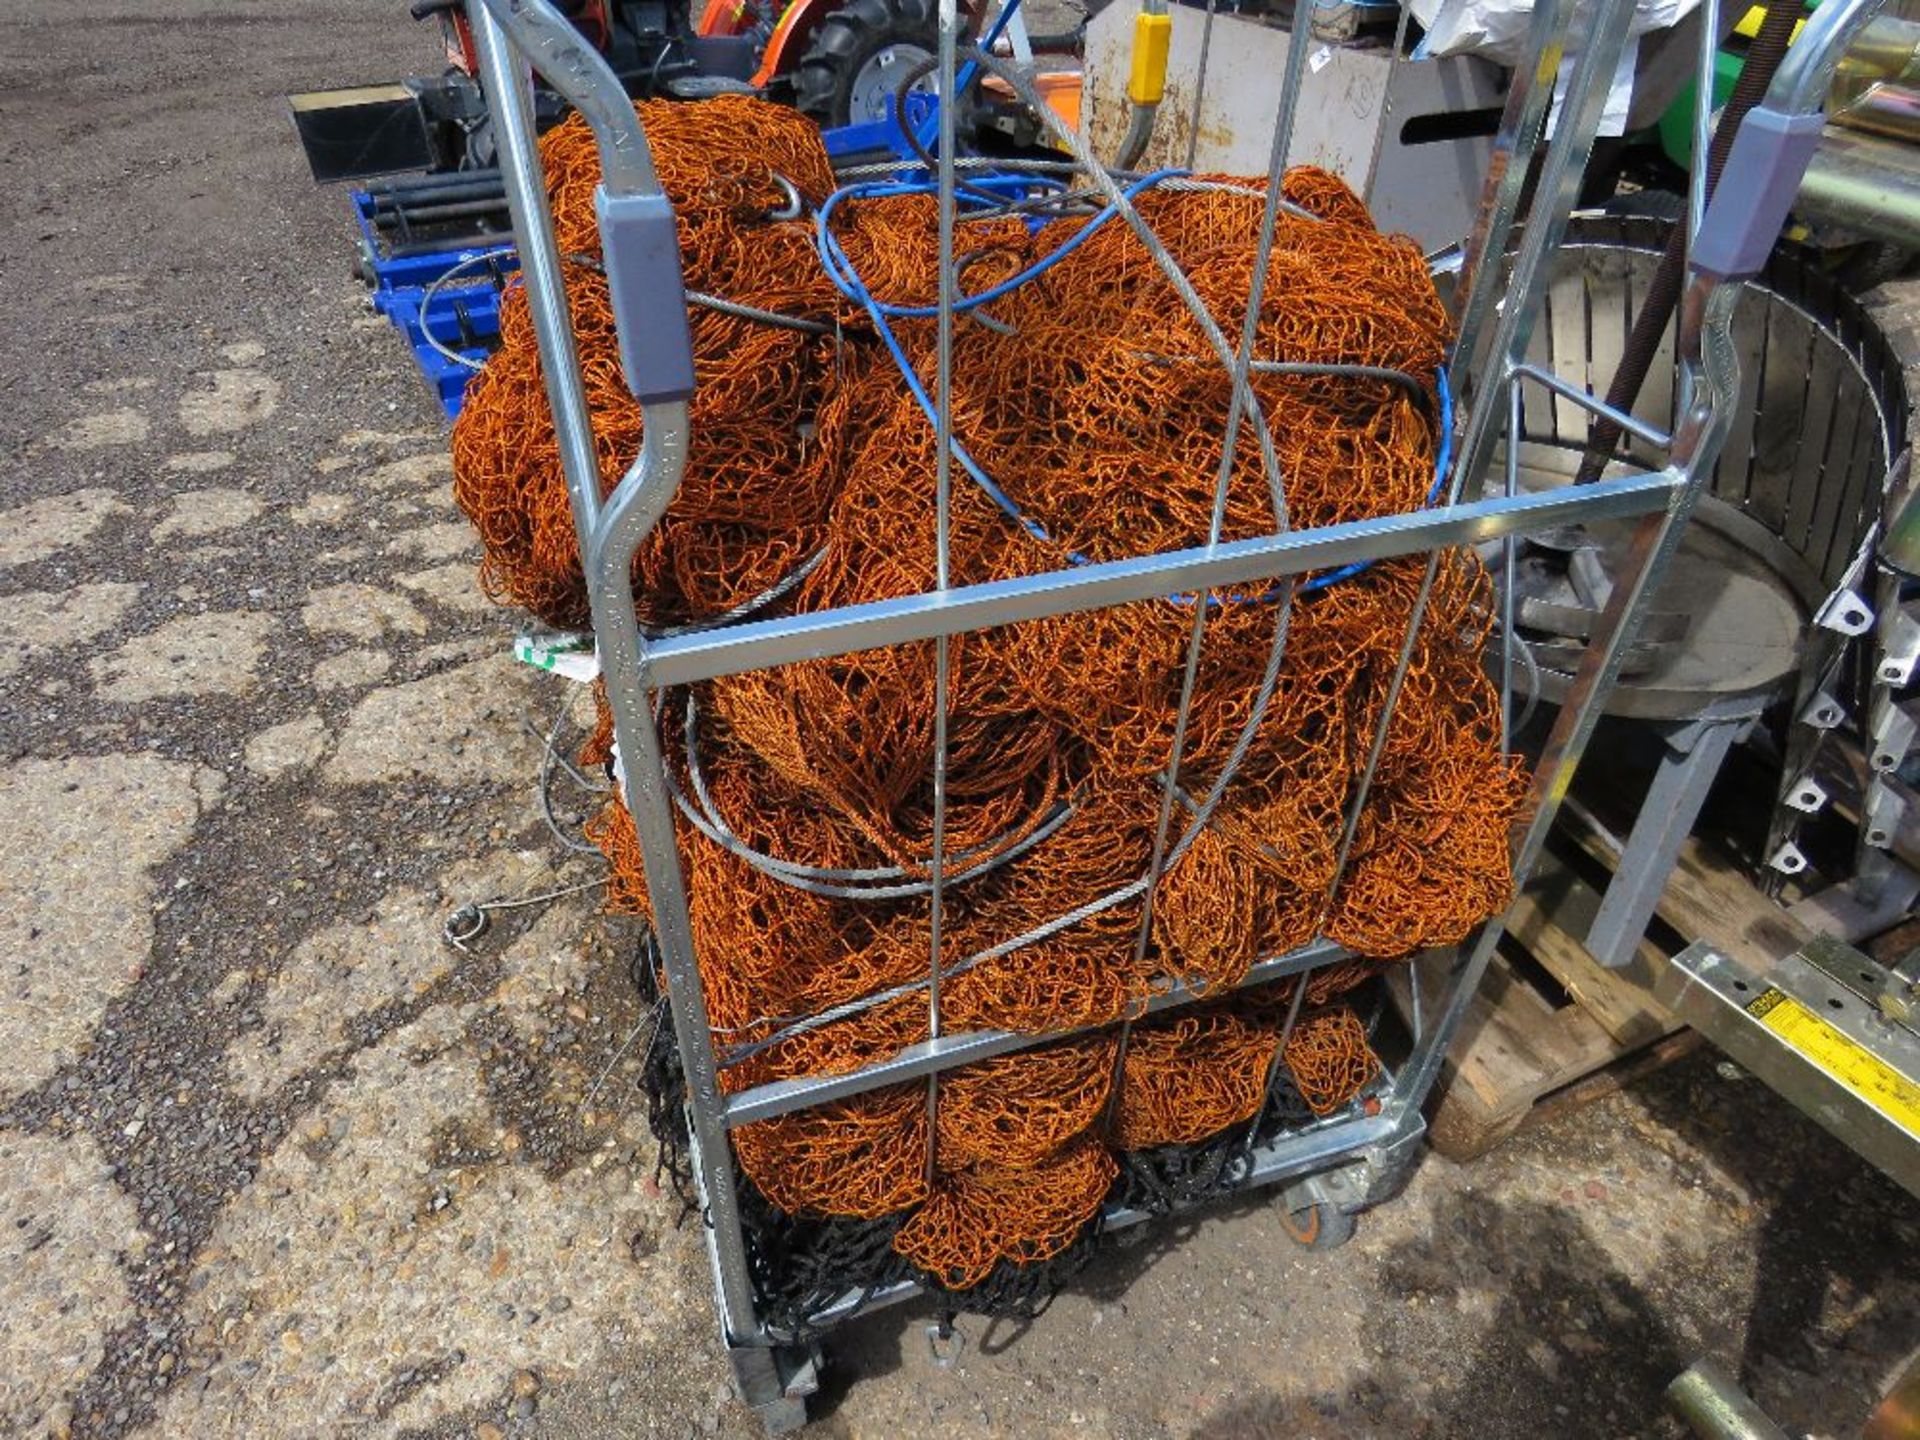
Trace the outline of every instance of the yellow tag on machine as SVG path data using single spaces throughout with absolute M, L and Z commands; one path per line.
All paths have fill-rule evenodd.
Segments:
M 1920 1135 L 1920 1087 L 1782 990 L 1772 987 L 1746 1006 L 1747 1012 L 1841 1085 L 1878 1108 L 1904 1126 Z

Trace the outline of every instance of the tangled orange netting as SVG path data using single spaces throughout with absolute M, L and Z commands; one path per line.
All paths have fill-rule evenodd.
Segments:
M 1377 961 L 1457 940 L 1509 895 L 1508 831 L 1522 793 L 1480 657 L 1492 618 L 1486 569 L 1467 551 L 1446 554 L 1338 884 L 1346 819 L 1419 589 L 1425 557 L 1383 562 L 1322 589 L 1182 596 L 955 637 L 949 651 L 941 1023 L 1046 1033 L 1133 1018 L 1168 976 L 1225 995 L 1257 959 L 1323 936 Z M 935 435 L 867 314 L 823 273 L 811 219 L 773 220 L 792 188 L 817 209 L 838 183 L 812 124 L 785 108 L 725 97 L 640 107 L 662 181 L 675 205 L 688 289 L 815 323 L 816 334 L 692 307 L 697 380 L 685 481 L 633 566 L 642 624 L 672 626 L 768 603 L 804 613 L 934 588 Z M 847 1072 L 928 1037 L 936 650 L 926 643 L 785 665 L 665 696 L 659 726 L 683 812 L 680 835 L 697 960 L 730 1091 L 797 1075 Z M 895 1248 L 950 1286 L 1059 1252 L 1095 1214 L 1115 1175 L 1112 1150 L 1192 1143 L 1251 1119 L 1281 1069 L 1314 1113 L 1335 1112 L 1376 1072 L 1363 1025 L 1337 998 L 1376 968 L 1359 960 L 1314 973 L 1290 1033 L 1286 986 L 999 1058 L 943 1075 L 931 1116 L 925 1086 L 899 1086 L 741 1128 L 735 1139 L 742 1169 L 783 1210 L 865 1218 L 911 1210 Z M 962 585 L 1203 544 L 1211 532 L 1230 384 L 1204 333 L 1128 225 L 1066 213 L 1033 225 L 1005 214 L 964 220 L 956 244 L 962 290 L 973 295 L 1077 240 L 1073 254 L 956 323 L 952 359 L 954 437 L 1020 513 L 1018 521 L 955 466 L 949 523 L 951 583 Z M 1374 367 L 1413 377 L 1255 371 L 1218 524 L 1227 540 L 1417 509 L 1433 481 L 1445 317 L 1415 246 L 1376 231 L 1362 204 L 1330 174 L 1290 171 L 1273 259 L 1255 332 L 1255 360 Z M 588 616 L 572 520 L 523 296 L 504 298 L 501 348 L 469 391 L 454 437 L 456 498 L 482 534 L 487 592 L 567 627 Z M 638 453 L 642 420 L 622 381 L 592 212 L 598 164 L 589 131 L 570 120 L 541 141 L 604 486 Z M 1262 205 L 1259 185 L 1225 180 L 1142 192 L 1135 203 L 1227 336 L 1242 331 Z M 926 195 L 889 195 L 835 208 L 833 237 L 874 297 L 929 304 L 938 290 L 935 204 Z M 616 799 L 589 829 L 613 864 L 612 903 L 645 913 L 647 895 L 631 821 Z M 1142 910 L 1197 608 L 1202 635 L 1161 882 Z M 893 331 L 921 377 L 935 371 L 935 322 L 899 317 Z

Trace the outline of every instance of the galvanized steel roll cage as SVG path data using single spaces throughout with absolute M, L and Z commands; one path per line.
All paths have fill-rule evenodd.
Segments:
M 1633 11 L 1633 0 L 1535 0 L 1527 60 L 1515 71 L 1473 231 L 1459 257 L 1459 330 L 1449 367 L 1467 403 L 1440 502 L 1427 509 L 1311 530 L 1289 530 L 1276 475 L 1274 533 L 1227 543 L 1220 536 L 1235 436 L 1246 411 L 1264 431 L 1247 379 L 1291 134 L 1311 44 L 1291 45 L 1276 124 L 1248 320 L 1236 344 L 1224 336 L 1085 141 L 1038 107 L 1085 176 L 1141 240 L 1194 313 L 1233 383 L 1208 544 L 989 584 L 951 586 L 948 569 L 956 157 L 951 106 L 940 106 L 936 525 L 938 585 L 926 594 L 652 638 L 638 629 L 630 561 L 673 499 L 686 463 L 693 371 L 672 221 L 639 120 L 610 70 L 545 0 L 469 0 L 549 401 L 553 410 L 624 773 L 624 795 L 637 827 L 688 1094 L 688 1113 L 723 1333 L 744 1397 L 774 1430 L 800 1423 L 812 1362 L 757 1314 L 727 1132 L 734 1127 L 924 1075 L 931 1110 L 943 1069 L 1039 1044 L 1048 1037 L 984 1030 L 950 1033 L 941 1024 L 942 943 L 948 638 L 968 631 L 1264 580 L 1281 582 L 1283 617 L 1293 578 L 1358 562 L 1429 552 L 1427 571 L 1346 822 L 1343 867 L 1445 547 L 1501 541 L 1509 570 L 1518 536 L 1572 523 L 1637 519 L 1629 557 L 1544 746 L 1513 855 L 1522 881 L 1536 860 L 1648 599 L 1657 587 L 1729 426 L 1737 372 L 1727 327 L 1740 280 L 1758 271 L 1800 182 L 1834 64 L 1878 0 L 1831 0 L 1817 11 L 1743 131 L 1713 200 L 1696 174 L 1687 216 L 1694 239 L 1681 307 L 1679 420 L 1670 436 L 1523 360 L 1545 287 L 1545 264 L 1562 239 Z M 788 1080 L 722 1095 L 712 1030 L 696 965 L 655 700 L 672 687 L 813 658 L 930 639 L 935 645 L 934 821 L 930 871 L 929 1040 L 849 1074 Z M 590 121 L 604 165 L 596 206 L 626 372 L 644 413 L 643 450 L 621 482 L 603 497 L 533 126 L 529 62 Z M 1338 1204 L 1353 1209 L 1393 1191 L 1424 1132 L 1419 1110 L 1503 928 L 1496 916 L 1467 945 L 1425 957 L 1412 974 L 1411 1052 L 1366 1106 L 1273 1141 L 1254 1157 L 1253 1184 L 1339 1174 Z M 1522 384 L 1538 384 L 1669 454 L 1664 468 L 1526 494 L 1517 482 Z M 1166 862 L 1205 606 L 1197 606 L 1150 868 L 1140 883 L 1143 952 L 1155 888 Z M 1524 227 L 1518 224 L 1529 163 L 1539 145 L 1577 7 L 1586 32 L 1567 73 Z M 1244 984 L 1304 973 L 1342 958 L 1340 947 L 1320 941 L 1253 965 Z M 939 94 L 953 94 L 961 27 L 954 0 L 940 0 Z M 822 1325 L 881 1297 L 854 1295 L 813 1317 Z M 1166 1010 L 1196 998 L 1172 982 L 1144 1008 Z M 1504 484 L 1483 479 L 1504 440 Z M 1707 15 L 1702 68 L 1718 28 Z M 1500 669 L 1510 696 L 1510 639 Z

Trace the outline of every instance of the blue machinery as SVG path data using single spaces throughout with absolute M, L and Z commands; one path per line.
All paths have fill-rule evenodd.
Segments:
M 373 306 L 401 331 L 449 419 L 459 414 L 466 385 L 498 342 L 500 294 L 517 277 L 518 261 L 512 244 L 475 241 L 444 245 L 407 238 L 403 217 L 398 236 L 391 235 L 399 211 L 385 190 L 356 189 L 350 193 L 360 234 L 361 270 L 371 285 Z M 938 127 L 938 100 L 917 88 L 905 95 L 904 114 L 824 131 L 825 148 L 836 166 L 865 162 L 910 162 L 926 149 Z M 408 192 L 429 205 L 443 193 L 458 207 L 475 190 L 474 171 L 429 177 Z M 1009 0 L 987 28 L 980 43 L 990 48 L 1018 14 L 1021 0 Z M 978 66 L 962 65 L 957 82 L 963 89 L 977 78 Z
M 374 220 L 379 201 L 369 191 L 356 189 L 351 195 L 361 235 L 362 269 L 372 285 L 372 303 L 406 338 L 425 377 L 450 418 L 458 415 L 466 385 L 498 341 L 500 293 L 517 266 L 513 246 L 483 244 L 409 252 L 406 247 L 387 247 Z
M 474 241 L 437 247 L 433 242 L 394 243 L 381 219 L 390 213 L 384 195 L 366 188 L 350 192 L 359 232 L 360 267 L 372 290 L 372 303 L 404 336 L 420 369 L 449 419 L 459 415 L 466 386 L 498 342 L 500 293 L 518 274 L 518 259 L 511 243 Z M 897 124 L 884 120 L 847 126 L 824 134 L 828 153 L 834 160 L 913 159 L 913 152 Z M 937 105 L 930 96 L 910 95 L 908 120 L 920 134 L 930 133 Z M 455 172 L 448 180 L 459 182 L 465 172 Z M 996 25 L 1014 12 L 1009 6 Z
M 1671 434 L 1524 360 L 1634 7 L 1617 0 L 1575 0 L 1536 0 L 1527 58 L 1515 71 L 1473 230 L 1460 257 L 1459 334 L 1448 365 L 1458 397 L 1452 457 L 1436 504 L 1408 513 L 1207 545 L 796 616 L 750 618 L 669 636 L 642 636 L 631 590 L 632 558 L 673 500 L 686 461 L 693 367 L 667 197 L 661 192 L 641 125 L 613 75 L 545 0 L 475 0 L 472 10 L 529 305 L 571 499 L 593 618 L 668 989 L 723 1341 L 741 1394 L 774 1433 L 802 1425 L 819 1358 L 811 1343 L 773 1328 L 758 1301 L 728 1135 L 736 1127 L 904 1081 L 924 1079 L 931 1111 L 945 1069 L 1040 1044 L 1051 1037 L 941 1027 L 938 995 L 943 966 L 937 925 L 927 965 L 932 1039 L 845 1074 L 796 1078 L 723 1095 L 706 1000 L 694 957 L 668 776 L 654 716 L 667 689 L 805 659 L 931 639 L 936 644 L 935 735 L 945 733 L 948 638 L 975 630 L 1424 553 L 1428 568 L 1348 816 L 1356 823 L 1393 716 L 1444 550 L 1464 543 L 1504 545 L 1562 524 L 1632 520 L 1633 543 L 1532 772 L 1530 805 L 1512 846 L 1516 876 L 1528 876 L 1731 424 L 1738 375 L 1728 327 L 1740 282 L 1764 264 L 1820 132 L 1822 100 L 1844 44 L 1876 8 L 1875 0 L 1827 0 L 1743 127 L 1712 203 L 1697 185 L 1679 332 L 1680 402 Z M 1281 1186 L 1284 1207 L 1352 1213 L 1389 1197 L 1406 1179 L 1425 1129 L 1420 1110 L 1504 927 L 1496 916 L 1464 944 L 1409 961 L 1409 1046 L 1361 1103 L 1254 1148 L 1245 1184 Z M 603 494 L 537 150 L 523 104 L 529 61 L 559 86 L 597 133 L 604 179 L 598 198 L 608 286 L 629 384 L 644 413 L 643 450 L 619 484 Z M 1525 395 L 1540 390 L 1619 423 L 1665 461 L 1589 484 L 1523 492 L 1516 446 Z M 935 532 L 945 539 L 955 447 L 949 408 L 956 168 L 950 111 L 941 113 L 936 166 L 942 237 L 939 358 L 930 417 L 937 439 Z M 1183 297 L 1193 292 L 1113 176 L 1070 129 L 1039 107 L 1055 138 Z M 1192 297 L 1187 300 L 1234 388 L 1221 436 L 1230 455 L 1252 365 L 1252 323 L 1236 345 Z M 1290 46 L 1266 186 L 1272 217 L 1313 45 Z M 1308 974 L 1345 957 L 1325 940 L 1253 963 L 1247 984 Z M 809 1318 L 814 1329 L 914 1291 L 909 1283 L 829 1301 Z M 942 3 L 938 93 L 957 94 L 960 17 Z M 1544 129 L 1556 64 L 1573 34 L 1579 37 L 1535 184 L 1525 184 Z M 937 801 L 930 877 L 935 915 L 947 880 Z M 1147 1008 L 1175 1010 L 1197 997 L 1169 980 Z M 1180 740 L 1166 767 L 1163 825 L 1175 809 Z M 1037 93 L 1018 69 L 990 64 L 1031 105 Z M 1267 229 L 1252 282 L 1258 295 L 1273 246 Z M 1158 860 L 1135 884 L 1149 897 L 1160 879 Z M 1109 1228 L 1149 1218 L 1114 1209 Z

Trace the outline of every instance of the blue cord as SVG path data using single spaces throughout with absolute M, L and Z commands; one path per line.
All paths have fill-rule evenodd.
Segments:
M 939 306 L 907 306 L 883 302 L 872 296 L 828 226 L 831 213 L 842 200 L 937 193 L 938 186 L 930 182 L 884 181 L 844 186 L 830 194 L 815 214 L 816 242 L 825 273 L 840 293 L 864 307 L 921 410 L 938 429 L 938 410 L 886 318 L 930 318 L 939 315 Z M 954 313 L 962 313 L 1000 298 L 1039 277 L 1062 260 L 1119 211 L 1110 204 L 1058 248 L 1013 277 L 955 303 Z M 1026 515 L 973 458 L 956 436 L 950 436 L 953 454 L 976 485 L 1013 521 L 1043 545 L 1055 543 L 1044 527 Z M 1434 479 L 1422 506 L 1430 508 L 1442 493 L 1452 458 L 1454 405 L 1445 364 L 1436 367 L 1435 380 L 1439 409 L 1438 442 Z M 1298 584 L 1297 592 L 1311 593 L 1366 572 L 1374 562 L 1361 560 Z M 1163 181 L 1190 173 L 1181 169 L 1163 169 L 1138 178 L 1122 192 L 1128 199 Z M 1031 184 L 1033 177 L 993 176 L 974 182 L 982 186 Z M 1091 563 L 1088 556 L 1069 550 L 1068 565 L 1077 567 Z M 1238 603 L 1264 603 L 1279 593 L 1277 588 Z M 1171 604 L 1191 603 L 1191 595 L 1169 597 Z M 1210 596 L 1209 605 L 1225 603 Z
M 830 195 L 815 214 L 817 245 L 826 275 L 841 293 L 864 307 L 923 412 L 938 429 L 938 410 L 886 319 L 889 314 L 921 318 L 938 315 L 938 307 L 892 306 L 873 298 L 828 227 L 833 208 L 843 199 L 888 195 L 934 193 L 938 187 L 921 182 L 877 182 L 841 188 Z M 1056 250 L 1010 280 L 954 305 L 957 312 L 973 308 L 1027 283 L 1066 257 L 1093 229 L 1118 212 L 1110 206 Z M 1044 527 L 1024 514 L 966 450 L 957 437 L 952 437 L 952 452 L 978 487 L 1031 536 L 1045 545 L 1054 543 Z M 1185 171 L 1167 170 L 1142 177 L 1127 188 L 1128 197 Z M 1067 559 L 1072 566 L 1089 563 L 1086 556 L 1070 551 Z
M 929 182 L 873 182 L 839 189 L 829 195 L 816 214 L 816 227 L 829 277 L 846 297 L 888 315 L 904 318 L 934 318 L 940 313 L 938 305 L 912 306 L 882 302 L 870 296 L 828 228 L 829 217 L 840 200 L 878 195 L 937 194 L 937 186 Z M 1108 205 L 1063 243 L 1026 269 L 984 291 L 955 301 L 954 313 L 964 313 L 1011 293 L 1057 265 L 1118 214 L 1117 208 Z M 1165 180 L 1187 176 L 1188 170 L 1171 168 L 1152 172 L 1129 184 L 1123 192 L 1128 199 Z M 1025 185 L 1031 177 L 1001 177 L 1018 179 Z

